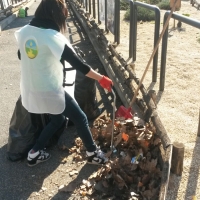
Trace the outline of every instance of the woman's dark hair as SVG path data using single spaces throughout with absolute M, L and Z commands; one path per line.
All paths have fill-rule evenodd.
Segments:
M 35 12 L 35 18 L 42 19 L 46 19 L 51 20 L 57 24 L 62 32 L 66 31 L 66 22 L 65 22 L 68 15 L 68 11 L 65 3 L 64 0 L 42 0 Z

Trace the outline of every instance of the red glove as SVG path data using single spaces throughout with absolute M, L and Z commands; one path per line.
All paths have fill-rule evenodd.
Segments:
M 105 89 L 107 89 L 110 93 L 111 91 L 111 89 L 113 84 L 112 80 L 105 76 L 103 76 L 103 78 L 99 80 L 99 84 Z

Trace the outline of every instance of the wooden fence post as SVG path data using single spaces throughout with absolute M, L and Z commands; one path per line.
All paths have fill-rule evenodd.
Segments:
M 182 143 L 174 142 L 173 145 L 172 157 L 171 166 L 171 172 L 179 176 L 183 175 L 182 174 L 183 168 L 184 152 L 184 144 Z

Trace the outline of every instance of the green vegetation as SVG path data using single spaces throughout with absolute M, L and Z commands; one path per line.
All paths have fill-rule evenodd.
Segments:
M 142 7 L 138 7 L 137 9 L 138 11 L 137 20 L 139 21 L 143 20 L 141 21 L 151 21 L 155 19 L 155 15 L 154 11 L 152 11 L 148 9 Z M 124 18 L 127 20 L 130 20 L 130 9 L 128 9 L 125 14 Z
M 146 3 L 154 5 L 158 5 L 156 4 L 160 3 L 160 0 L 146 0 Z
M 171 10 L 170 6 L 170 2 L 166 0 L 160 2 L 156 5 L 161 9 L 166 10 Z
M 142 7 L 138 7 L 138 21 L 151 21 L 155 19 L 155 16 L 154 11 L 152 11 L 148 9 Z M 168 0 L 162 0 L 164 1 L 156 0 L 145 0 L 142 2 L 148 3 L 146 4 L 157 5 L 160 9 L 167 10 L 171 10 L 170 5 L 170 1 Z M 124 17 L 126 20 L 130 20 L 130 8 L 128 2 L 127 4 L 125 0 L 120 0 L 120 9 L 122 10 L 126 10 Z
M 130 20 L 130 7 L 126 12 L 124 16 L 125 21 L 126 20 Z
M 138 21 L 142 21 L 140 20 L 145 21 L 151 21 L 155 19 L 155 15 L 154 11 L 152 11 L 148 9 L 142 7 L 138 7 L 138 16 L 137 17 Z
M 120 0 L 120 10 L 128 10 L 129 8 L 129 3 L 128 3 L 124 0 Z
M 181 14 L 188 17 L 191 15 L 189 14 L 185 13 L 187 14 Z

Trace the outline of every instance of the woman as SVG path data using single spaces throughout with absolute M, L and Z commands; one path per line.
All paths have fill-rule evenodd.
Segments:
M 29 152 L 27 158 L 29 166 L 33 166 L 50 158 L 50 154 L 43 150 L 46 143 L 59 128 L 67 117 L 75 124 L 78 133 L 86 148 L 86 154 L 88 158 L 88 162 L 94 164 L 103 164 L 108 161 L 101 150 L 96 147 L 91 134 L 86 116 L 75 101 L 72 94 L 65 91 L 62 85 L 63 83 L 63 66 L 60 60 L 65 61 L 73 68 L 80 71 L 88 77 L 97 80 L 102 87 L 110 91 L 113 84 L 109 78 L 100 74 L 95 71 L 88 65 L 79 59 L 69 42 L 62 33 L 66 31 L 66 20 L 68 13 L 65 3 L 61 0 L 42 0 L 35 12 L 35 18 L 27 25 L 14 33 L 19 47 L 18 56 L 21 60 L 21 83 L 20 83 L 22 102 L 23 106 L 31 113 L 48 113 L 51 119 L 48 125 L 44 129 L 33 147 Z

